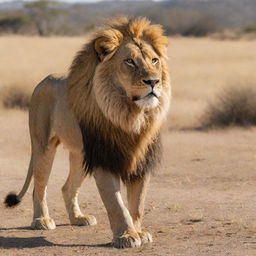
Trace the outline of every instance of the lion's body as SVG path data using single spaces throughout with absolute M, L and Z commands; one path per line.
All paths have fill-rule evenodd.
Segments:
M 31 101 L 29 115 L 29 122 L 32 145 L 32 154 L 29 170 L 25 184 L 17 198 L 17 202 L 22 198 L 26 191 L 33 175 L 35 182 L 35 187 L 33 195 L 34 207 L 33 228 L 54 229 L 55 225 L 53 220 L 49 216 L 46 200 L 46 188 L 56 148 L 61 142 L 70 151 L 70 174 L 65 184 L 62 188 L 64 199 L 71 223 L 78 225 L 96 225 L 96 220 L 93 216 L 81 214 L 77 199 L 78 190 L 87 174 L 93 174 L 101 196 L 107 210 L 114 237 L 114 246 L 119 247 L 133 247 L 152 240 L 150 233 L 141 231 L 141 225 L 146 188 L 149 180 L 150 171 L 154 169 L 160 157 L 160 127 L 168 109 L 170 95 L 169 78 L 164 55 L 166 40 L 160 27 L 151 24 L 145 19 L 130 20 L 122 19 L 111 23 L 108 28 L 100 30 L 75 58 L 67 77 L 48 76 L 35 88 Z M 120 192 L 120 179 L 127 185 L 128 209 L 123 204 Z
M 70 152 L 76 151 L 83 152 L 82 135 L 78 123 L 74 115 L 69 106 L 67 99 L 67 78 L 50 75 L 43 80 L 35 89 L 31 99 L 29 117 L 31 138 L 36 141 L 43 151 L 47 150 L 48 144 L 53 141 L 57 144 L 61 142 L 65 145 Z

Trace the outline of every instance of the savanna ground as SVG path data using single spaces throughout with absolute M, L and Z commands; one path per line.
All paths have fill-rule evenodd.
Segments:
M 161 167 L 152 179 L 147 198 L 144 222 L 144 227 L 153 234 L 154 243 L 140 248 L 120 250 L 106 246 L 112 239 L 106 213 L 95 186 L 93 179 L 89 178 L 81 188 L 80 201 L 83 212 L 96 215 L 98 225 L 91 227 L 73 227 L 69 225 L 60 190 L 68 174 L 68 158 L 66 150 L 60 147 L 56 157 L 48 188 L 48 201 L 51 215 L 56 221 L 57 229 L 52 231 L 34 231 L 29 229 L 32 216 L 32 185 L 20 206 L 14 209 L 5 209 L 2 203 L 0 207 L 0 256 L 15 255 L 64 255 L 160 255 L 189 256 L 193 255 L 228 256 L 256 256 L 256 151 L 255 136 L 256 128 L 230 128 L 204 131 L 196 128 L 201 124 L 201 118 L 208 101 L 213 99 L 214 95 L 229 85 L 245 86 L 256 81 L 256 60 L 255 41 L 217 41 L 210 39 L 193 39 L 175 38 L 170 40 L 169 55 L 170 71 L 172 76 L 173 98 L 171 110 L 164 128 L 164 159 Z M 26 92 L 31 92 L 34 86 L 47 74 L 55 72 L 65 72 L 70 64 L 72 58 L 83 42 L 85 38 L 0 37 L 0 92 L 2 97 L 8 87 L 20 88 Z M 2 106 L 0 110 L 0 193 L 2 200 L 9 191 L 19 191 L 24 182 L 30 155 L 30 147 L 27 112 L 16 109 L 7 109 Z

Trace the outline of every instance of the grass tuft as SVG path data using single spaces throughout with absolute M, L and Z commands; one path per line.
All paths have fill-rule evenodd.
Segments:
M 9 88 L 5 88 L 1 90 L 1 96 L 2 106 L 7 109 L 17 109 L 28 110 L 30 101 L 30 94 L 26 91 L 23 89 L 19 87 L 11 87 Z
M 250 87 L 246 87 L 229 87 L 221 92 L 218 96 L 214 102 L 209 103 L 203 116 L 203 128 L 224 128 L 234 126 L 246 127 L 256 125 L 256 88 L 252 86 Z

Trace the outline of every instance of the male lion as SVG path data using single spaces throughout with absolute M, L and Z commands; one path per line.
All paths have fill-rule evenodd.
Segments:
M 49 215 L 46 200 L 46 188 L 57 145 L 63 143 L 70 152 L 70 172 L 66 182 L 62 189 L 64 199 L 69 218 L 72 225 L 96 225 L 96 220 L 94 216 L 84 215 L 80 210 L 77 197 L 79 188 L 88 174 L 93 174 L 100 194 L 107 211 L 113 235 L 113 245 L 118 248 L 132 247 L 139 246 L 144 243 L 152 242 L 152 236 L 147 232 L 141 231 L 141 224 L 143 215 L 145 195 L 151 172 L 160 158 L 160 143 L 159 130 L 168 110 L 170 98 L 170 86 L 165 54 L 168 41 L 159 25 L 153 25 L 145 18 L 130 19 L 126 18 L 121 18 L 110 21 L 108 25 L 96 32 L 90 40 L 76 56 L 66 78 L 58 78 L 50 75 L 37 85 L 32 96 L 29 113 L 29 123 L 32 146 L 32 154 L 26 181 L 19 195 L 12 194 L 8 195 L 5 202 L 8 207 L 18 204 L 28 189 L 32 176 L 34 180 L 33 202 L 34 210 L 32 229 L 55 229 L 55 222 Z M 127 186 L 128 210 L 124 205 L 120 191 L 120 179 Z

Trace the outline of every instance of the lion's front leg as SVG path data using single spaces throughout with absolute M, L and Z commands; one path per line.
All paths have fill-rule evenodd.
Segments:
M 127 192 L 128 206 L 130 213 L 132 217 L 135 228 L 139 235 L 143 244 L 147 243 L 152 242 L 152 235 L 148 232 L 142 231 L 141 226 L 144 213 L 144 205 L 146 194 L 146 193 L 150 178 L 149 174 L 141 178 L 139 178 L 136 180 L 127 184 Z
M 107 211 L 110 223 L 111 228 L 113 233 L 113 243 L 114 247 L 121 248 L 137 247 L 141 245 L 141 240 L 134 226 L 132 218 L 128 210 L 125 206 L 122 199 L 120 191 L 120 179 L 109 172 L 105 171 L 101 169 L 96 169 L 94 175 L 99 192 Z

